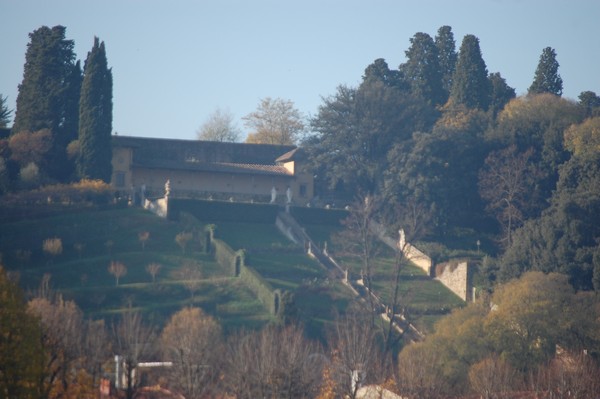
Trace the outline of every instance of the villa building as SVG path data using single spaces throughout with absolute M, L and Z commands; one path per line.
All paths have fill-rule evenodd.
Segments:
M 170 195 L 177 197 L 206 198 L 269 202 L 274 196 L 277 202 L 291 202 L 305 204 L 313 198 L 313 178 L 312 174 L 302 172 L 301 164 L 304 159 L 303 151 L 294 146 L 168 139 L 149 138 L 114 135 L 112 139 L 113 153 L 112 163 L 113 169 L 111 184 L 124 195 L 155 197 L 164 196 L 166 182 L 169 182 Z

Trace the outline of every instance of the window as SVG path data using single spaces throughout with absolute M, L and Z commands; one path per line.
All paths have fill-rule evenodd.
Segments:
M 300 197 L 306 197 L 307 192 L 307 188 L 306 184 L 301 184 L 299 187 L 299 193 Z
M 125 187 L 125 173 L 123 172 L 116 172 L 115 175 L 115 186 L 118 187 Z

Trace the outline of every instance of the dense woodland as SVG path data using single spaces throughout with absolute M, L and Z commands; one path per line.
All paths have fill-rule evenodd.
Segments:
M 161 330 L 145 322 L 137 312 L 128 312 L 112 323 L 85 319 L 76 305 L 43 286 L 26 302 L 22 292 L 3 269 L 0 275 L 0 397 L 62 398 L 92 397 L 112 348 L 125 356 L 130 371 L 140 359 L 151 357 L 173 360 L 168 383 L 189 398 L 213 397 L 224 392 L 239 397 L 355 397 L 351 370 L 367 371 L 363 382 L 377 384 L 412 398 L 456 397 L 474 393 L 486 398 L 509 397 L 519 391 L 550 398 L 590 397 L 600 391 L 598 363 L 600 348 L 600 98 L 593 91 L 582 92 L 577 101 L 563 98 L 558 56 L 550 46 L 542 50 L 537 67 L 531 65 L 533 79 L 526 95 L 518 96 L 498 72 L 488 72 L 476 35 L 465 35 L 458 49 L 450 26 L 442 26 L 434 37 L 420 31 L 411 38 L 404 63 L 395 68 L 379 58 L 366 67 L 359 87 L 341 86 L 322 103 L 312 120 L 302 121 L 290 101 L 266 99 L 246 120 L 253 130 L 250 142 L 296 142 L 308 152 L 308 168 L 316 177 L 316 190 L 323 204 L 347 205 L 369 197 L 376 206 L 371 215 L 382 223 L 406 229 L 409 240 L 444 243 L 461 234 L 481 238 L 484 252 L 478 271 L 479 301 L 447 316 L 423 342 L 404 345 L 399 351 L 387 354 L 370 315 L 358 309 L 332 321 L 330 335 L 322 342 L 309 342 L 293 319 L 261 330 L 224 335 L 217 321 L 196 308 L 181 309 Z M 12 128 L 7 127 L 11 113 L 0 95 L 0 197 L 49 184 L 74 182 L 82 178 L 109 180 L 112 113 L 112 71 L 108 68 L 104 44 L 96 38 L 82 69 L 64 27 L 43 27 L 31 33 Z M 277 113 L 280 127 L 266 126 L 266 115 Z M 225 129 L 222 140 L 238 138 Z M 133 397 L 136 386 L 126 388 L 127 397 Z M 208 123 L 204 137 L 211 137 Z

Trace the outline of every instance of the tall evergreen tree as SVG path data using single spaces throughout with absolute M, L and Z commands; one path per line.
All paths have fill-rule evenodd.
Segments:
M 0 96 L 0 128 L 6 128 L 10 120 L 10 116 L 12 112 L 13 111 L 9 109 L 7 105 L 6 106 L 7 97 L 3 97 L 1 93 Z
M 527 92 L 531 94 L 549 93 L 562 96 L 563 82 L 558 72 L 559 64 L 556 58 L 556 51 L 550 47 L 546 47 L 542 52 L 535 74 L 534 79 Z
M 81 178 L 103 179 L 106 183 L 110 181 L 112 173 L 112 166 L 111 162 L 112 156 L 111 142 L 112 120 L 112 71 L 108 68 L 104 42 L 100 43 L 96 36 L 92 50 L 88 53 L 84 68 L 84 74 L 79 105 L 79 145 L 78 172 Z
M 486 65 L 482 57 L 478 38 L 473 35 L 466 35 L 463 39 L 459 52 L 450 95 L 450 100 L 456 105 L 463 105 L 469 108 L 475 108 L 485 110 L 489 107 L 491 88 Z
M 76 105 L 78 101 L 81 81 L 81 70 L 78 63 L 75 63 L 74 41 L 65 39 L 66 28 L 62 26 L 56 26 L 52 28 L 44 26 L 29 34 L 30 40 L 27 48 L 23 79 L 18 92 L 14 124 L 12 130 L 14 134 L 23 131 L 33 132 L 43 129 L 51 129 L 54 145 L 47 155 L 52 170 L 45 171 L 50 177 L 63 181 L 70 177 L 70 172 L 66 154 L 66 146 L 77 136 L 78 114 Z
M 452 86 L 452 78 L 455 70 L 457 59 L 456 46 L 451 26 L 441 26 L 438 30 L 435 40 L 435 44 L 438 50 L 438 57 L 440 69 L 442 76 L 442 83 L 445 93 L 446 101 Z
M 489 74 L 489 79 L 491 87 L 491 91 L 489 109 L 493 116 L 496 116 L 504 107 L 509 101 L 516 97 L 515 89 L 509 86 L 499 72 Z
M 410 39 L 411 45 L 409 49 L 405 52 L 407 60 L 404 64 L 400 65 L 400 69 L 409 83 L 412 91 L 415 96 L 424 100 L 433 105 L 438 105 L 444 103 L 446 97 L 443 89 L 442 78 L 438 57 L 438 50 L 432 38 L 427 33 L 418 32 Z

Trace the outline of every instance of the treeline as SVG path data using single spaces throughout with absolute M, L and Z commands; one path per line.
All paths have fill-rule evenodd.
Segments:
M 484 272 L 488 285 L 513 278 L 528 270 L 565 272 L 577 289 L 600 289 L 600 226 L 599 154 L 600 98 L 592 91 L 581 92 L 578 102 L 562 98 L 562 82 L 555 50 L 544 48 L 527 94 L 519 97 L 499 73 L 489 73 L 481 53 L 477 36 L 465 35 L 457 52 L 451 27 L 442 26 L 434 39 L 426 33 L 417 33 L 411 39 L 405 62 L 395 69 L 379 58 L 366 68 L 359 87 L 339 86 L 335 94 L 326 98 L 310 124 L 314 133 L 303 144 L 309 154 L 311 171 L 317 176 L 316 188 L 326 203 L 351 203 L 357 194 L 379 196 L 383 204 L 381 214 L 400 207 L 427 222 L 429 241 L 443 241 L 461 231 L 471 231 L 473 237 L 490 238 L 493 246 L 487 245 L 485 250 L 496 259 L 488 259 Z
M 112 70 L 108 68 L 104 43 L 95 38 L 92 49 L 88 53 L 82 70 L 80 60 L 75 61 L 74 42 L 65 38 L 66 28 L 62 26 L 48 27 L 44 26 L 31 33 L 26 53 L 23 78 L 18 90 L 14 123 L 10 130 L 7 125 L 11 112 L 6 106 L 6 98 L 0 97 L 0 173 L 0 194 L 17 189 L 29 189 L 52 183 L 67 183 L 83 178 L 110 181 L 112 172 L 111 160 L 112 152 L 110 141 L 112 128 Z
M 487 398 L 510 397 L 527 392 L 542 398 L 591 397 L 600 389 L 600 369 L 596 359 L 600 351 L 600 309 L 593 293 L 575 292 L 564 275 L 533 272 L 498 289 L 491 298 L 456 311 L 439 323 L 435 332 L 423 342 L 405 346 L 397 358 L 384 354 L 380 332 L 371 324 L 372 317 L 359 305 L 331 323 L 324 342 L 307 341 L 299 325 L 270 324 L 261 330 L 224 333 L 218 321 L 198 308 L 188 307 L 175 313 L 161 330 L 150 324 L 132 307 L 108 321 L 86 319 L 74 302 L 65 300 L 50 289 L 50 276 L 45 277 L 37 293 L 26 302 L 10 274 L 0 268 L 0 397 L 76 398 L 95 397 L 101 379 L 108 378 L 115 382 L 115 355 L 119 356 L 119 392 L 131 399 L 145 386 L 157 384 L 187 398 L 222 397 L 251 398 L 356 398 L 361 386 L 375 385 L 409 398 L 443 398 L 474 394 Z M 142 367 L 146 362 L 171 362 L 153 374 Z

